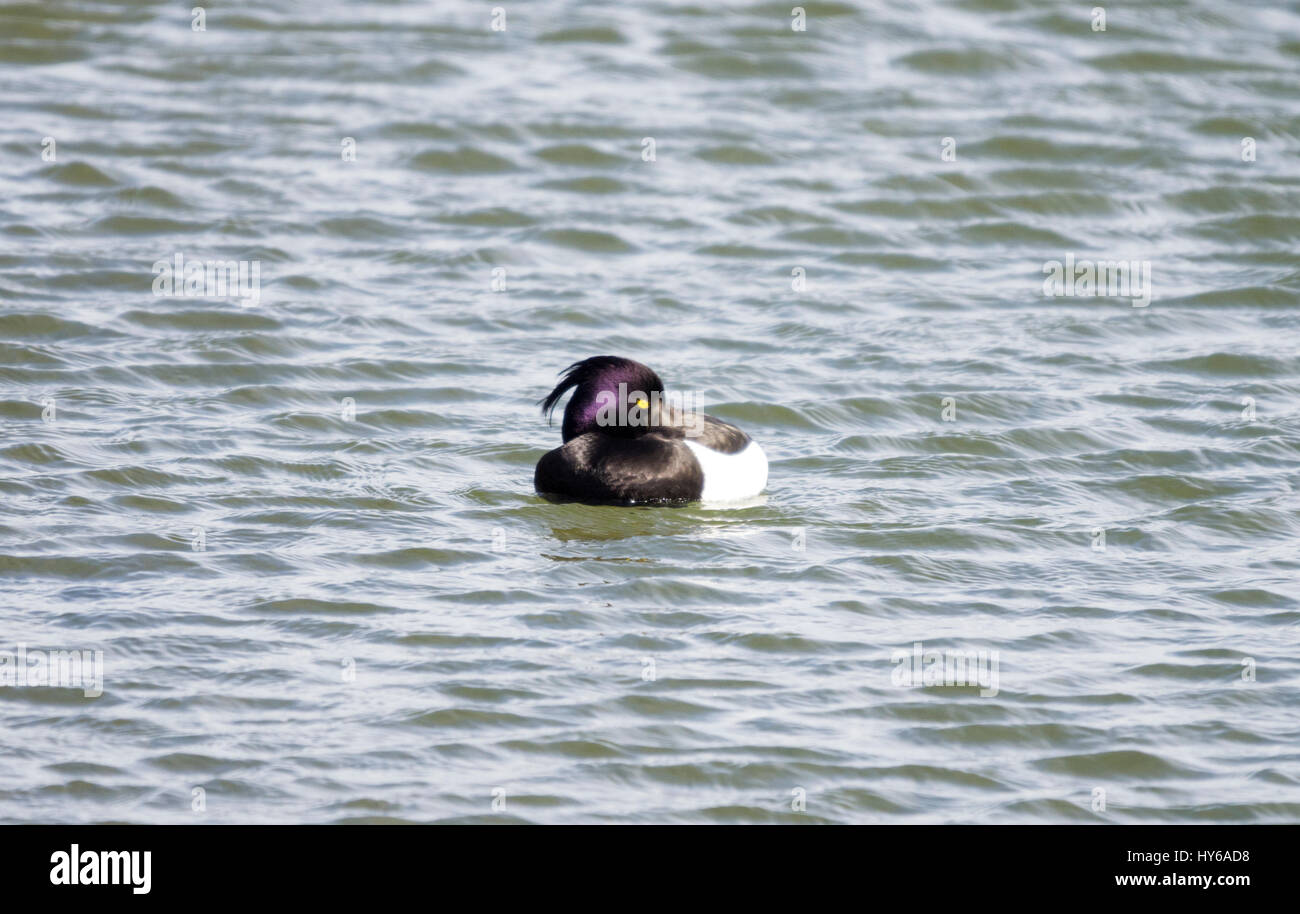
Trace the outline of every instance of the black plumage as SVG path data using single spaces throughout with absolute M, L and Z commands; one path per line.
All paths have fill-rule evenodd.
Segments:
M 734 426 L 707 415 L 688 416 L 664 402 L 663 384 L 656 373 L 640 363 L 614 356 L 597 356 L 569 365 L 560 382 L 541 402 L 543 412 L 549 415 L 567 391 L 574 390 L 565 410 L 562 432 L 564 445 L 543 455 L 537 465 L 533 482 L 538 493 L 587 502 L 633 504 L 688 502 L 699 498 L 704 488 L 704 472 L 686 442 L 686 438 L 726 455 L 740 452 L 750 443 L 749 436 Z M 613 424 L 600 421 L 602 403 L 607 409 L 611 403 L 641 420 Z M 657 409 L 637 407 L 637 402 L 648 403 L 658 396 Z
M 639 503 L 683 502 L 698 499 L 703 489 L 704 477 L 699 463 L 680 439 L 651 434 L 630 438 L 620 438 L 597 433 L 587 433 L 544 455 L 537 464 L 534 480 L 536 490 L 541 493 L 598 502 Z

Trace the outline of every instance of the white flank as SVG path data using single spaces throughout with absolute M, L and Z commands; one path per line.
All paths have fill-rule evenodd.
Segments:
M 767 483 L 768 463 L 763 450 L 756 441 L 752 441 L 739 453 L 727 454 L 714 451 L 686 437 L 683 441 L 695 456 L 703 471 L 704 483 L 701 501 L 736 501 L 751 498 L 761 493 Z

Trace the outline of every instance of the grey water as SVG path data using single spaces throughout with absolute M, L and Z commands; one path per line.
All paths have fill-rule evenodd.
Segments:
M 0 822 L 1242 823 L 1300 821 L 1300 11 L 1295 4 L 1177 0 L 1105 5 L 1050 0 L 938 0 L 804 4 L 673 2 L 268 2 L 220 3 L 38 1 L 0 4 Z M 534 462 L 561 439 L 536 408 L 563 366 L 597 353 L 633 357 L 763 444 L 771 463 L 767 494 L 751 503 L 650 509 L 551 504 L 531 491 Z M 179 262 L 244 264 L 240 288 L 170 279 Z M 102 660 L 102 690 L 41 665 L 74 650 Z

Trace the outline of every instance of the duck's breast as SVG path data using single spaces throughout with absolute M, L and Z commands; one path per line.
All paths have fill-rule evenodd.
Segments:
M 683 502 L 700 498 L 702 483 L 701 467 L 681 439 L 650 434 L 637 438 L 617 438 L 597 433 L 587 433 L 544 455 L 537 465 L 534 480 L 535 488 L 542 493 L 600 502 L 611 501 L 630 503 Z

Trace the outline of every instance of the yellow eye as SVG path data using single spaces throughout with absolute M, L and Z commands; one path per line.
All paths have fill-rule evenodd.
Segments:
M 638 407 L 643 409 L 648 408 L 648 402 L 644 399 L 639 399 L 635 401 Z

